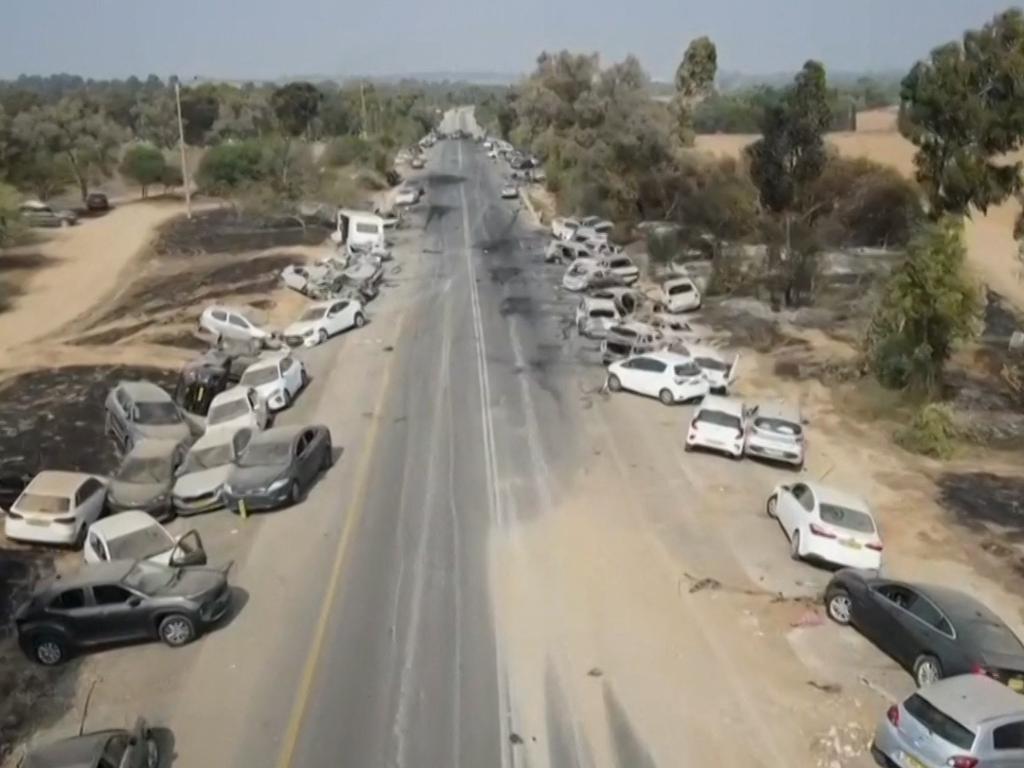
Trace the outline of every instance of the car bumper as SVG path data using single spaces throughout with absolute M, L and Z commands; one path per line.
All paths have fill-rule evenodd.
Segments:
M 699 434 L 694 435 L 688 434 L 686 442 L 687 446 L 701 448 L 724 454 L 737 458 L 743 455 L 743 446 L 741 441 L 722 441 L 706 437 L 706 436 Z
M 174 497 L 173 504 L 175 511 L 178 516 L 187 516 L 209 512 L 225 506 L 223 494 L 219 491 L 196 497 L 184 498 Z
M 803 451 L 795 446 L 791 446 L 753 441 L 749 441 L 745 447 L 745 453 L 750 456 L 790 464 L 796 466 L 802 466 L 804 462 Z
M 7 539 L 28 542 L 61 545 L 68 545 L 75 542 L 79 523 L 72 523 L 66 524 L 49 521 L 39 524 L 31 522 L 29 518 L 17 519 L 6 516 L 4 530 Z
M 802 536 L 805 558 L 820 560 L 834 565 L 868 571 L 878 571 L 881 567 L 882 553 L 868 548 L 862 545 L 858 548 L 843 543 L 839 540 L 823 538 L 806 531 Z
M 277 491 L 247 492 L 242 493 L 234 492 L 225 495 L 225 506 L 239 513 L 243 503 L 246 511 L 259 511 L 276 509 L 286 505 L 290 499 L 289 485 Z
M 877 761 L 879 757 L 884 765 L 900 768 L 945 768 L 945 764 L 935 763 L 918 756 L 901 732 L 886 719 L 879 724 L 876 730 L 871 750 Z
M 708 395 L 710 390 L 707 380 L 702 380 L 691 384 L 676 385 L 672 390 L 676 403 L 681 403 L 702 398 Z
M 158 503 L 138 504 L 123 503 L 108 496 L 106 504 L 108 509 L 113 513 L 118 513 L 128 511 L 141 511 L 146 513 L 158 521 L 165 521 L 174 515 L 174 507 L 171 500 L 166 500 Z
M 670 302 L 665 305 L 668 312 L 675 314 L 683 313 L 700 309 L 701 305 L 701 301 L 689 301 L 687 302 Z
M 230 587 L 226 587 L 222 593 L 212 601 L 201 608 L 199 614 L 204 625 L 210 625 L 215 623 L 221 619 L 227 612 L 231 603 L 231 591 Z

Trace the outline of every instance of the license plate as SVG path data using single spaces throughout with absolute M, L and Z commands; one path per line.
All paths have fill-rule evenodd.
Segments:
M 928 768 L 922 762 L 912 756 L 908 754 L 904 753 L 904 761 L 907 768 Z
M 50 525 L 50 521 L 42 519 L 32 518 L 25 518 L 27 524 L 34 526 L 45 527 Z
M 859 541 L 853 540 L 847 540 L 843 542 L 844 547 L 845 546 L 852 549 L 858 550 L 862 549 L 862 545 Z
M 1008 681 L 1008 687 L 1012 690 L 1019 692 L 1024 692 L 1024 678 L 1010 678 Z

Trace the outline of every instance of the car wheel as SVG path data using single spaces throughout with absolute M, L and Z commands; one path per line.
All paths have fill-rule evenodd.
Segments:
M 287 409 L 291 404 L 292 397 L 288 389 L 286 387 L 282 393 L 282 409 Z
M 613 392 L 617 392 L 621 391 L 622 387 L 620 379 L 616 375 L 610 374 L 607 380 L 607 385 L 609 390 Z
M 33 658 L 36 662 L 45 666 L 55 666 L 61 664 L 66 658 L 67 653 L 65 644 L 60 638 L 50 635 L 42 635 L 32 639 L 32 652 Z
M 674 404 L 674 397 L 671 392 L 667 389 L 662 389 L 659 393 L 659 399 L 661 403 L 665 405 L 670 406 Z
M 309 381 L 309 377 L 306 369 L 303 365 L 300 372 L 300 389 L 304 388 L 308 385 Z
M 356 313 L 354 320 L 355 326 L 356 328 L 360 328 L 364 327 L 366 323 L 366 319 L 364 313 L 358 312 L 360 313 Z
M 849 593 L 845 588 L 840 587 L 836 587 L 827 591 L 825 599 L 826 611 L 830 619 L 843 626 L 849 625 L 851 621 L 852 609 L 852 602 Z
M 325 329 L 321 328 L 318 333 L 318 344 L 322 344 L 326 342 L 328 338 L 328 335 Z
M 159 625 L 159 634 L 162 641 L 169 646 L 178 647 L 185 645 L 193 640 L 195 636 L 195 629 L 191 620 L 186 616 L 179 614 L 173 614 L 163 618 Z
M 323 472 L 327 470 L 332 466 L 333 462 L 333 448 L 330 442 L 327 446 L 323 456 L 322 462 L 322 466 Z
M 922 655 L 915 661 L 914 668 L 914 677 L 918 687 L 925 687 L 941 680 L 943 676 L 940 662 L 935 657 L 928 655 Z
M 778 500 L 777 496 L 773 495 L 768 500 L 766 504 L 766 513 L 770 518 L 777 519 L 777 506 Z
M 798 530 L 793 533 L 791 540 L 790 550 L 791 558 L 798 561 L 803 559 L 800 550 L 800 533 Z
M 298 481 L 294 480 L 290 486 L 289 495 L 289 500 L 291 505 L 295 505 L 299 503 L 302 497 L 301 488 Z

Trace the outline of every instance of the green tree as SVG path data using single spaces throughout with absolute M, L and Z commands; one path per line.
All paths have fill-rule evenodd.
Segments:
M 969 339 L 974 335 L 981 306 L 979 291 L 965 273 L 966 250 L 961 217 L 947 216 L 923 227 L 910 243 L 906 260 L 897 267 L 887 282 L 881 301 L 875 312 L 868 338 L 871 360 L 877 376 L 883 384 L 896 388 L 909 388 L 921 394 L 933 394 L 938 391 L 944 366 L 956 343 Z
M 167 88 L 147 94 L 139 99 L 131 109 L 136 126 L 135 135 L 139 139 L 161 148 L 170 148 L 177 144 L 179 137 L 176 106 L 173 95 Z
M 204 85 L 194 88 L 181 88 L 180 98 L 184 137 L 187 145 L 200 146 L 204 144 L 207 136 L 219 116 L 220 104 L 215 87 L 208 85 Z
M 933 50 L 929 58 L 915 65 L 902 83 L 901 132 L 919 148 L 915 158 L 918 179 L 929 197 L 933 218 L 947 213 L 968 214 L 972 205 L 983 212 L 1021 190 L 1021 163 L 1008 161 L 1006 155 L 1020 149 L 1024 140 L 1024 28 L 1024 11 L 1013 9 L 999 15 L 982 29 L 966 31 L 961 42 L 951 42 Z
M 121 174 L 137 183 L 141 188 L 142 198 L 148 197 L 148 189 L 151 185 L 163 182 L 167 174 L 167 164 L 163 153 L 156 147 L 146 144 L 139 144 L 128 149 L 122 159 L 119 169 Z
M 217 119 L 210 130 L 210 137 L 217 142 L 232 139 L 260 139 L 268 135 L 273 131 L 275 118 L 267 92 L 262 89 L 241 89 L 226 87 L 222 93 L 222 99 Z
M 695 105 L 711 94 L 713 90 L 718 66 L 716 46 L 707 36 L 694 39 L 689 45 L 675 73 L 675 90 L 674 109 L 677 121 L 677 134 L 684 145 L 692 144 L 693 128 L 693 112 Z
M 22 226 L 19 213 L 20 196 L 14 188 L 4 183 L 0 183 L 0 247 L 5 247 L 14 243 L 22 231 Z
M 292 82 L 275 90 L 270 96 L 270 104 L 283 131 L 291 137 L 308 136 L 310 126 L 314 119 L 318 116 L 323 95 L 311 82 Z
M 198 172 L 198 179 L 203 188 L 215 194 L 225 194 L 241 187 L 248 183 L 264 181 L 269 175 L 262 145 L 254 140 L 216 145 L 204 154 Z

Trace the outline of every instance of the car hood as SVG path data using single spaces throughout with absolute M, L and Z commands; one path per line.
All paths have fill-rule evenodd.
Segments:
M 115 479 L 110 482 L 108 489 L 108 497 L 111 502 L 120 506 L 134 506 L 145 507 L 157 497 L 166 493 L 170 490 L 171 482 L 136 483 L 120 481 Z
M 158 597 L 177 597 L 194 598 L 212 592 L 220 590 L 226 583 L 226 572 L 210 568 L 198 567 L 178 568 L 178 577 L 169 585 L 159 590 Z
M 179 441 L 185 440 L 191 437 L 191 431 L 186 421 L 181 423 L 170 425 L 147 425 L 135 424 L 134 427 L 137 432 L 144 437 L 164 440 Z
M 282 391 L 285 387 L 283 379 L 277 379 L 255 387 L 254 388 L 262 400 L 267 400 L 269 397 L 277 392 Z
M 228 479 L 232 492 L 248 492 L 262 489 L 279 478 L 286 475 L 288 470 L 288 464 L 270 466 L 248 467 L 234 466 Z
M 315 331 L 317 328 L 317 321 L 304 321 L 292 323 L 284 331 L 284 336 L 302 336 L 309 331 Z
M 232 464 L 225 465 L 183 475 L 177 479 L 173 489 L 175 495 L 181 497 L 193 497 L 217 490 L 224 484 L 232 470 Z

